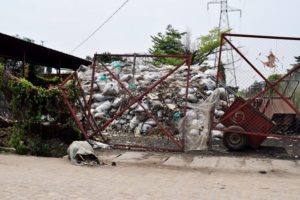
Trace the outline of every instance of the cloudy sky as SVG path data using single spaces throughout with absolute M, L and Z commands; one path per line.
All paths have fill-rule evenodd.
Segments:
M 88 55 L 92 55 L 96 52 L 128 53 L 139 52 L 146 52 L 151 45 L 151 41 L 150 36 L 165 30 L 166 26 L 170 24 L 181 31 L 190 30 L 194 39 L 200 35 L 207 34 L 210 29 L 218 25 L 219 11 L 219 7 L 213 4 L 207 12 L 207 0 L 129 0 L 125 7 L 113 17 L 111 21 L 100 30 L 86 43 L 72 54 L 82 57 Z M 1 10 L 0 15 L 0 32 L 11 35 L 18 35 L 31 38 L 40 44 L 43 39 L 45 46 L 68 53 L 73 49 L 92 32 L 122 4 L 126 0 L 8 0 L 2 0 L 0 3 Z M 299 20 L 300 18 L 300 0 L 229 0 L 229 4 L 233 7 L 242 9 L 242 17 L 240 18 L 238 13 L 230 13 L 230 20 L 232 28 L 237 33 L 254 34 L 300 36 Z

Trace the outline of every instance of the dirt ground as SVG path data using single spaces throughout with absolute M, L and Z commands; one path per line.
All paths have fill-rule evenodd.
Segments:
M 207 151 L 195 152 L 197 154 L 207 155 L 212 156 L 244 156 L 262 158 L 272 158 L 281 159 L 296 160 L 300 160 L 300 140 L 289 140 L 285 139 L 269 138 L 264 141 L 260 147 L 256 150 L 250 148 L 243 151 L 237 152 L 228 151 L 222 144 L 222 139 L 214 138 L 212 151 Z M 50 148 L 50 157 L 61 157 L 66 155 L 66 151 L 68 147 L 71 142 L 71 140 L 67 143 L 58 138 L 54 138 L 43 141 L 48 144 Z M 12 132 L 12 127 L 6 128 L 0 128 L 0 147 L 8 147 L 8 141 L 10 136 Z M 160 139 L 153 140 L 153 137 L 150 141 L 156 145 L 150 145 L 149 139 L 141 137 L 140 140 L 143 140 L 143 143 L 147 144 L 152 147 L 154 146 L 163 147 L 175 148 L 176 146 L 170 140 L 165 144 L 161 144 L 162 140 Z M 118 143 L 123 144 L 127 144 L 129 140 L 127 136 L 126 138 L 119 137 Z M 190 152 L 193 154 L 194 152 Z
M 253 200 L 258 199 L 270 200 L 279 199 L 299 200 L 300 192 L 299 187 L 300 181 L 300 177 L 286 174 L 234 173 L 210 172 L 206 171 L 177 169 L 171 169 L 135 166 L 111 166 L 107 165 L 93 168 L 73 166 L 66 159 L 56 158 L 46 158 L 0 154 L 0 195 L 2 200 L 29 199 L 110 199 L 181 199 L 249 199 Z
M 275 138 L 267 138 L 261 145 L 257 150 L 249 148 L 242 151 L 237 152 L 229 151 L 223 146 L 222 141 L 221 139 L 213 139 L 213 150 L 205 153 L 211 156 L 218 156 L 222 155 L 229 156 L 243 156 L 261 158 L 274 158 L 278 159 L 299 160 L 300 158 L 300 141 L 298 140 L 279 139 Z

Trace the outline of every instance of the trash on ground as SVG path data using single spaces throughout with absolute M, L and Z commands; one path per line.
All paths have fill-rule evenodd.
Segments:
M 68 157 L 73 165 L 83 165 L 96 166 L 100 164 L 99 160 L 96 155 L 95 156 L 94 150 L 90 144 L 86 141 L 73 141 L 71 145 L 69 147 L 67 151 L 68 155 Z

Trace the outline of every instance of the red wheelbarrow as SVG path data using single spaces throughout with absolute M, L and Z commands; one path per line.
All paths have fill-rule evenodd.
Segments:
M 274 125 L 270 119 L 269 119 L 263 114 L 256 109 L 249 103 L 248 103 L 240 109 L 236 109 L 242 106 L 247 101 L 239 97 L 236 97 L 235 100 L 229 108 L 221 119 L 222 124 L 227 127 L 224 132 L 223 143 L 225 147 L 231 150 L 240 150 L 244 148 L 248 145 L 255 149 L 259 147 L 262 142 L 266 139 L 268 134 L 272 132 Z
M 263 141 L 267 138 L 268 134 L 287 131 L 292 125 L 296 117 L 296 112 L 288 106 L 284 100 L 280 96 L 270 95 L 255 99 L 253 103 L 250 103 L 240 97 L 236 97 L 235 100 L 221 119 L 222 124 L 227 127 L 224 132 L 223 143 L 225 147 L 231 150 L 240 150 L 248 145 L 256 150 Z M 286 84 L 284 88 L 283 94 L 286 98 L 286 101 L 289 101 L 292 105 L 291 99 L 295 92 L 299 84 L 299 80 L 289 80 L 280 82 Z M 286 96 L 288 84 L 293 81 L 296 83 L 290 95 Z

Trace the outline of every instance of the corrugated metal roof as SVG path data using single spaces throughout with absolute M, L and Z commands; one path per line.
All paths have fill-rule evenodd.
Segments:
M 0 57 L 8 58 L 15 60 L 23 61 L 25 55 L 25 62 L 34 64 L 56 68 L 66 68 L 75 70 L 82 64 L 86 65 L 90 65 L 92 62 L 61 52 L 39 45 L 29 42 L 25 41 L 21 39 L 0 33 Z

